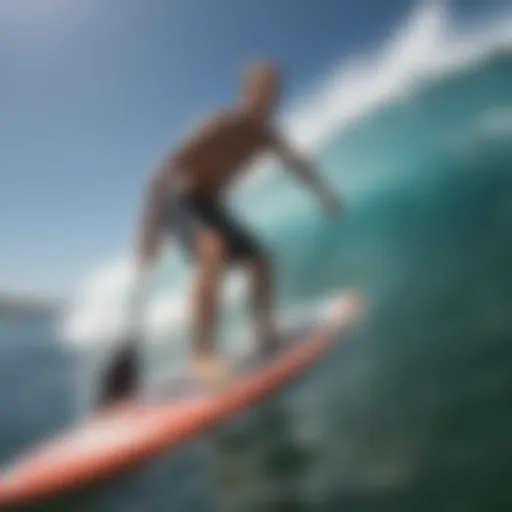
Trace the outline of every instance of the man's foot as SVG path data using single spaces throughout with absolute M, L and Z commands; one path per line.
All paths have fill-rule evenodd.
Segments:
M 195 356 L 192 366 L 193 375 L 199 382 L 207 384 L 219 384 L 227 380 L 230 374 L 229 365 L 223 360 L 213 355 L 209 356 L 202 355 L 200 356 Z

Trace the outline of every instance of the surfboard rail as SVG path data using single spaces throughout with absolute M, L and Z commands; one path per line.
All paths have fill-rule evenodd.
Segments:
M 238 378 L 229 383 L 218 392 L 190 397 L 175 398 L 167 403 L 147 403 L 127 402 L 109 410 L 84 425 L 78 426 L 66 433 L 57 435 L 8 466 L 0 474 L 0 507 L 20 505 L 64 494 L 92 484 L 129 469 L 164 450 L 169 450 L 189 438 L 206 430 L 235 412 L 244 408 L 279 389 L 311 364 L 353 324 L 359 310 L 359 303 L 352 297 L 342 295 L 336 302 L 329 318 L 295 345 L 273 360 L 265 364 L 258 370 Z

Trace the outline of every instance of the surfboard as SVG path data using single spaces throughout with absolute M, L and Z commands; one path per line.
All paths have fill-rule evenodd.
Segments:
M 200 433 L 240 410 L 276 391 L 302 373 L 354 324 L 361 306 L 355 295 L 346 293 L 340 295 L 323 307 L 304 322 L 297 322 L 294 329 L 285 337 L 278 351 L 270 357 L 262 360 L 257 357 L 245 357 L 235 365 L 236 370 L 231 378 L 217 389 L 201 390 L 191 385 L 172 386 L 155 401 L 130 400 L 109 408 L 82 424 L 56 434 L 5 466 L 0 473 L 0 507 L 29 504 L 41 499 L 50 498 L 89 486 L 135 466 L 163 450 L 167 450 Z

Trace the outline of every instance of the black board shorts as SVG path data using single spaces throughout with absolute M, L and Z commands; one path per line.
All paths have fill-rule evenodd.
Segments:
M 206 229 L 217 233 L 226 245 L 229 262 L 242 261 L 258 256 L 262 253 L 259 242 L 229 214 L 219 201 L 195 197 L 187 192 L 171 193 L 164 206 L 161 219 L 163 230 L 178 240 L 189 257 L 195 259 L 195 242 L 197 234 Z

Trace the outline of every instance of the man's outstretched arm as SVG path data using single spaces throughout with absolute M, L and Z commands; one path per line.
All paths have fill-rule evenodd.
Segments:
M 334 216 L 338 215 L 341 210 L 341 201 L 331 188 L 326 185 L 321 179 L 317 170 L 313 164 L 297 152 L 279 135 L 272 134 L 270 141 L 272 151 L 282 160 L 284 164 L 300 178 L 317 196 L 321 201 L 327 213 Z

